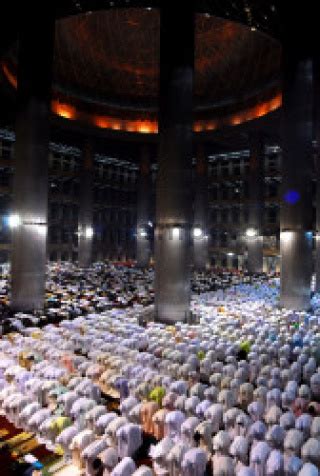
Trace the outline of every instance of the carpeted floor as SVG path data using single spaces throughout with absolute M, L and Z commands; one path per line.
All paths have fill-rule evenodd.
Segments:
M 44 467 L 42 471 L 43 476 L 49 476 L 51 474 L 50 468 L 58 462 L 61 458 L 53 453 L 48 451 L 44 445 L 40 445 L 36 439 L 32 434 L 24 432 L 20 429 L 15 428 L 4 416 L 0 416 L 0 472 L 1 476 L 23 476 L 29 467 L 31 466 L 23 462 L 23 456 L 30 453 L 42 463 Z

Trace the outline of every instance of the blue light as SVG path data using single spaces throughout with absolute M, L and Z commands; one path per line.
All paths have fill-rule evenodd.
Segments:
M 300 199 L 300 194 L 298 191 L 294 190 L 289 190 L 285 193 L 284 198 L 285 202 L 291 205 L 293 205 L 297 203 Z

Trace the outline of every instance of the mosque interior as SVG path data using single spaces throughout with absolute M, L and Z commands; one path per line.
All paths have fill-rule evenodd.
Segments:
M 23 2 L 11 0 L 0 7 L 0 476 L 320 476 L 320 59 L 316 5 L 310 0 L 302 3 L 273 0 L 55 0 Z

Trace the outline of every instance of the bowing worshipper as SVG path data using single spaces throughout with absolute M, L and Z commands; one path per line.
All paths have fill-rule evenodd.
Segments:
M 184 455 L 181 466 L 182 470 L 184 476 L 204 476 L 206 471 L 207 461 L 207 455 L 205 451 L 199 448 L 192 448 L 187 451 Z
M 74 401 L 74 402 L 71 407 L 70 414 L 74 421 L 77 421 L 79 425 L 81 428 L 85 428 L 85 416 L 87 412 L 88 412 L 96 406 L 96 401 L 85 397 L 81 397 Z
M 229 451 L 230 455 L 234 458 L 235 470 L 237 474 L 243 468 L 247 467 L 249 460 L 249 443 L 248 439 L 244 436 L 236 436 L 231 444 Z
M 275 449 L 270 452 L 266 464 L 266 476 L 282 476 L 284 473 L 284 459 L 283 454 L 280 450 Z
M 313 399 L 317 402 L 320 403 L 320 373 L 315 373 L 311 376 L 310 381 L 310 385 Z
M 252 423 L 251 419 L 250 418 L 246 413 L 242 412 L 241 412 L 237 415 L 235 423 L 234 432 L 235 437 L 238 436 L 247 436 L 249 428 Z
M 243 467 L 237 472 L 237 476 L 256 476 L 254 470 L 252 468 L 248 467 Z
M 160 442 L 155 445 L 151 445 L 149 452 L 149 454 L 152 459 L 152 464 L 153 470 L 156 476 L 170 476 L 170 461 L 168 461 L 167 457 L 171 450 L 175 444 L 171 438 L 167 436 L 163 438 Z
M 86 413 L 85 418 L 85 423 L 88 428 L 94 431 L 96 422 L 99 418 L 101 416 L 106 414 L 107 410 L 105 406 L 103 405 L 97 405 L 94 407 Z
M 108 426 L 111 421 L 118 417 L 117 413 L 112 412 L 108 412 L 99 416 L 95 423 L 94 430 L 97 436 L 102 436 L 105 432 Z
M 317 467 L 311 463 L 305 463 L 300 470 L 298 474 L 298 476 L 319 476 L 320 473 Z
M 165 419 L 165 435 L 170 437 L 173 441 L 176 441 L 180 439 L 181 435 L 181 426 L 184 421 L 185 421 L 186 417 L 184 413 L 178 410 L 174 410 L 166 414 Z
M 117 450 L 111 447 L 108 447 L 108 448 L 101 452 L 98 456 L 102 463 L 103 469 L 103 476 L 110 476 L 112 472 L 113 469 L 115 468 L 119 461 Z
M 48 418 L 52 415 L 51 410 L 50 410 L 46 408 L 41 408 L 33 414 L 29 419 L 27 423 L 27 430 L 31 432 L 36 433 L 41 424 Z
M 117 431 L 116 436 L 118 444 L 117 449 L 118 447 L 118 453 L 120 458 L 125 458 L 123 457 L 129 456 L 134 458 L 135 453 L 138 451 L 142 444 L 142 434 L 140 426 L 132 423 L 127 423 L 119 428 Z
M 212 402 L 210 400 L 204 399 L 197 405 L 195 410 L 196 416 L 197 416 L 201 419 L 203 419 L 207 409 L 212 405 Z
M 141 418 L 141 409 L 143 405 L 144 404 L 140 402 L 134 406 L 130 411 L 128 416 L 128 420 L 132 423 L 134 423 L 138 424 L 142 423 Z
M 181 428 L 181 438 L 184 443 L 189 446 L 192 447 L 196 445 L 195 434 L 196 429 L 200 423 L 200 422 L 199 418 L 192 416 L 194 417 L 189 417 L 182 423 Z
M 271 448 L 276 449 L 282 449 L 284 444 L 285 432 L 283 428 L 279 425 L 274 425 L 270 428 L 269 428 L 266 434 L 265 439 Z
M 222 427 L 223 421 L 223 407 L 221 403 L 216 403 L 208 407 L 208 408 L 205 413 L 205 418 L 211 422 L 213 426 L 213 433 L 217 433 Z
M 302 460 L 306 463 L 311 463 L 315 465 L 316 467 L 320 467 L 320 441 L 314 438 L 309 438 L 304 444 L 301 449 L 301 454 Z
M 166 417 L 170 410 L 166 408 L 161 408 L 153 414 L 152 418 L 153 426 L 153 435 L 159 442 L 165 435 L 165 423 Z
M 72 424 L 74 425 L 69 426 L 62 431 L 58 436 L 56 440 L 57 446 L 58 444 L 61 448 L 64 456 L 64 460 L 67 464 L 71 461 L 72 457 L 72 452 L 70 448 L 73 439 L 76 435 L 80 433 L 81 430 L 77 424 Z
M 231 469 L 229 466 L 229 450 L 231 442 L 228 432 L 220 430 L 213 438 L 213 447 L 214 453 L 212 459 L 212 474 L 215 476 L 219 475 L 222 467 L 223 471 L 227 468 Z M 232 474 L 234 474 L 234 467 L 232 466 Z
M 128 421 L 125 417 L 121 416 L 117 416 L 117 417 L 111 420 L 105 431 L 106 439 L 108 446 L 112 447 L 117 448 L 118 444 L 117 437 L 117 432 L 120 428 L 128 423 Z
M 142 465 L 134 472 L 132 476 L 153 476 L 152 470 L 147 466 L 143 465 Z
M 143 429 L 144 432 L 148 434 L 153 435 L 154 433 L 153 415 L 159 410 L 159 406 L 156 402 L 152 401 L 144 401 L 141 406 L 140 415 L 141 422 Z
M 172 448 L 169 452 L 166 458 L 169 468 L 169 472 L 170 476 L 181 476 L 183 471 L 182 466 L 182 462 L 186 452 L 190 449 L 191 449 L 191 446 L 182 441 L 178 441 Z
M 37 402 L 31 402 L 23 408 L 19 414 L 18 419 L 17 426 L 23 428 L 25 428 L 28 420 L 30 419 L 32 415 L 38 411 L 41 408 L 39 403 Z
M 82 470 L 84 469 L 84 462 L 81 455 L 85 448 L 95 440 L 94 434 L 91 430 L 85 429 L 79 433 L 74 436 L 72 440 L 70 445 L 70 449 L 72 453 L 72 461 L 74 465 L 78 468 Z
M 255 446 L 251 448 L 250 457 L 250 466 L 254 469 L 256 476 L 266 476 L 266 467 L 268 458 L 271 452 L 271 449 L 268 444 L 264 441 L 259 441 Z
M 187 398 L 184 403 L 184 408 L 187 416 L 196 416 L 196 409 L 200 402 L 200 398 L 197 396 L 194 395 Z
M 85 467 L 86 476 L 96 476 L 97 473 L 102 474 L 103 472 L 103 465 L 101 459 L 97 456 L 107 449 L 107 442 L 103 439 L 95 440 L 91 443 L 84 449 L 80 455 Z
M 236 427 L 236 419 L 239 414 L 240 414 L 241 410 L 236 407 L 233 407 L 226 411 L 224 415 L 223 416 L 223 421 L 225 430 L 228 431 L 231 440 L 233 440 L 235 436 Z
M 194 439 L 198 446 L 209 454 L 212 452 L 212 442 L 213 426 L 211 422 L 209 421 L 203 421 L 199 423 L 199 425 L 195 428 L 194 435 Z
M 136 466 L 133 460 L 129 457 L 126 457 L 120 461 L 115 467 L 112 471 L 110 476 L 132 476 L 136 469 Z
M 51 416 L 43 422 L 40 426 L 37 433 L 39 438 L 46 444 L 47 448 L 54 448 L 56 440 L 59 434 L 65 429 L 70 426 L 71 426 L 72 422 L 69 417 L 57 416 Z
M 151 400 L 155 402 L 158 406 L 160 409 L 162 406 L 162 402 L 165 396 L 166 392 L 165 388 L 163 387 L 157 386 L 150 392 L 149 396 L 149 400 Z

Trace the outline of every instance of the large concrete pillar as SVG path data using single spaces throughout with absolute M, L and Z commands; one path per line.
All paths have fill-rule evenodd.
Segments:
M 208 223 L 208 212 L 209 208 L 208 203 L 209 198 L 208 195 L 208 164 L 203 144 L 199 144 L 197 148 L 197 152 L 195 174 L 195 188 L 194 211 L 193 249 L 194 254 L 193 261 L 195 269 L 202 270 L 208 267 L 209 263 L 209 246 Z
M 183 7 L 183 21 L 181 21 L 181 5 L 176 2 L 161 2 L 160 45 L 160 74 L 159 129 L 160 140 L 159 153 L 159 165 L 156 196 L 155 271 L 155 313 L 158 320 L 169 322 L 182 321 L 188 317 L 190 304 L 191 230 L 192 219 L 191 214 L 192 199 L 191 188 L 192 158 L 192 114 L 194 59 L 194 2 L 190 0 Z
M 150 227 L 151 195 L 151 173 L 149 151 L 148 147 L 144 145 L 141 149 L 137 196 L 137 237 L 136 246 L 137 244 L 136 254 L 137 266 L 141 268 L 147 268 L 149 265 L 151 254 L 151 236 L 152 228 Z
M 301 310 L 309 308 L 310 304 L 310 289 L 312 270 L 312 149 L 313 90 L 312 77 L 312 49 L 307 37 L 298 39 L 296 33 L 300 23 L 298 10 L 296 18 L 287 17 L 287 21 L 293 22 L 289 25 L 284 23 L 283 54 L 283 68 L 284 72 L 283 83 L 282 128 L 282 183 L 281 206 L 280 241 L 281 269 L 281 284 L 280 305 L 286 308 Z
M 40 6 L 36 12 L 27 5 L 25 14 L 21 16 L 18 61 L 18 77 L 15 156 L 14 160 L 15 170 L 13 185 L 13 203 L 14 217 L 12 265 L 12 272 L 11 305 L 12 309 L 22 311 L 30 311 L 42 308 L 44 303 L 48 206 L 48 157 L 50 104 L 54 35 L 54 26 L 53 13 L 47 5 Z
M 250 137 L 250 150 L 249 173 L 249 219 L 248 228 L 246 232 L 247 258 L 247 268 L 249 272 L 256 273 L 261 273 L 263 270 L 263 199 L 264 201 L 263 193 L 264 179 L 263 175 L 264 167 L 264 145 L 261 136 L 258 134 L 252 134 Z
M 316 224 L 315 247 L 315 290 L 318 294 L 320 291 L 320 59 L 316 57 L 313 62 L 313 80 L 314 88 L 313 86 L 314 98 L 314 138 L 315 142 L 314 147 L 314 166 L 316 178 Z
M 92 261 L 93 228 L 93 191 L 94 169 L 94 156 L 91 142 L 89 140 L 84 144 L 82 166 L 80 174 L 80 185 L 79 208 L 79 215 L 78 234 L 79 238 L 78 243 L 78 256 L 79 266 L 84 268 L 89 267 Z

